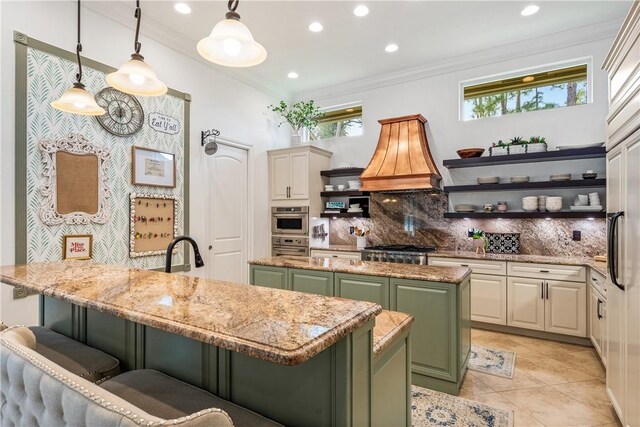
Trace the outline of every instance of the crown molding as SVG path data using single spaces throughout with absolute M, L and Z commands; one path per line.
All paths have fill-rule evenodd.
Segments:
M 352 95 L 361 92 L 428 78 L 453 72 L 478 67 L 557 50 L 607 39 L 613 40 L 620 26 L 620 20 L 611 20 L 599 23 L 545 35 L 520 42 L 516 42 L 448 59 L 427 65 L 410 68 L 400 71 L 363 79 L 351 81 L 323 88 L 297 92 L 293 94 L 294 100 L 305 99 L 325 99 L 340 96 Z
M 181 33 L 174 30 L 160 22 L 145 15 L 142 23 L 141 36 L 155 40 L 165 46 L 202 64 L 215 71 L 278 99 L 288 99 L 292 94 L 269 87 L 252 78 L 235 73 L 229 68 L 216 65 L 202 58 L 197 52 L 194 42 Z M 96 2 L 88 1 L 83 4 L 87 9 L 128 28 L 135 29 L 134 8 L 122 2 Z

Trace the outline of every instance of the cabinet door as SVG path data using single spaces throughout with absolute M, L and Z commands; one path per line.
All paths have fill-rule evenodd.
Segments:
M 545 306 L 543 296 L 543 280 L 526 278 L 519 278 L 509 277 L 507 281 L 507 294 L 508 298 L 507 311 L 507 325 L 517 327 L 538 330 L 544 330 L 545 323 L 544 314 Z
M 302 153 L 291 153 L 289 166 L 290 170 L 289 175 L 290 199 L 309 199 L 309 152 L 304 152 Z
M 279 289 L 287 289 L 287 268 L 278 267 L 262 266 L 252 265 L 250 269 L 250 283 L 254 285 Z
M 298 269 L 289 269 L 288 274 L 288 279 L 291 290 L 295 291 L 315 294 L 327 296 L 334 296 L 334 284 L 333 279 L 335 275 L 331 272 L 306 270 Z
M 549 280 L 544 282 L 547 284 L 547 294 L 545 302 L 545 330 L 549 332 L 586 337 L 586 283 L 579 283 Z
M 336 296 L 351 299 L 372 302 L 381 305 L 383 309 L 389 309 L 390 305 L 389 278 L 381 277 L 335 273 L 335 290 Z
M 279 155 L 274 155 L 270 157 L 270 165 L 271 169 L 270 173 L 271 181 L 271 199 L 274 200 L 288 199 L 288 188 L 290 185 L 290 154 L 281 154 Z
M 601 333 L 602 329 L 602 323 L 598 313 L 602 314 L 602 303 L 598 293 L 593 286 L 590 287 L 589 302 L 589 337 L 594 347 L 600 356 L 603 354 L 601 346 L 602 337 Z
M 507 322 L 507 281 L 505 276 L 497 276 L 477 274 L 471 274 L 471 320 L 475 321 L 505 325 Z
M 601 359 L 604 366 L 607 367 L 607 354 L 608 350 L 607 329 L 607 324 L 606 326 L 607 318 L 607 304 L 605 300 L 601 306 L 601 313 L 603 317 L 600 322 L 601 324 L 600 328 L 601 338 L 600 346 L 601 348 Z
M 414 322 L 411 335 L 411 350 L 412 372 L 449 381 L 457 381 L 457 346 L 460 339 L 460 327 L 457 323 L 456 293 L 458 285 L 397 279 L 392 278 L 390 282 L 392 295 L 391 310 L 407 313 L 414 316 Z

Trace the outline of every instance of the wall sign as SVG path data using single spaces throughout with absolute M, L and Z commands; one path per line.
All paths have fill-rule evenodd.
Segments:
M 63 260 L 70 259 L 80 260 L 91 259 L 92 257 L 92 253 L 93 235 L 65 235 L 63 238 Z
M 176 134 L 180 131 L 180 124 L 179 120 L 167 115 L 155 112 L 149 114 L 149 126 L 154 130 L 158 132 L 166 133 L 171 135 Z

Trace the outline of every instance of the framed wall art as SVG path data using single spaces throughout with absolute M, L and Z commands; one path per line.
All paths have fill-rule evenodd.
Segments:
M 151 195 L 132 193 L 130 197 L 130 257 L 135 257 L 159 255 L 164 255 L 169 244 L 176 236 L 178 232 L 176 217 L 178 213 L 178 201 L 176 196 L 155 194 Z
M 65 260 L 71 259 L 76 260 L 82 260 L 91 259 L 93 255 L 93 236 L 89 234 L 82 235 L 63 235 L 63 244 L 62 259 Z
M 176 170 L 175 155 L 157 150 L 136 146 L 132 146 L 132 185 L 138 185 L 175 188 L 176 184 Z

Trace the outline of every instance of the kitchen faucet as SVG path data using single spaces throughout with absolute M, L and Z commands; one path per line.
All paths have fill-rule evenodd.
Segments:
M 171 268 L 172 252 L 175 245 L 181 241 L 185 240 L 190 243 L 193 247 L 195 256 L 195 267 L 198 268 L 205 266 L 202 258 L 197 244 L 193 238 L 186 236 L 178 236 L 168 245 L 167 249 L 165 267 L 165 273 L 171 273 Z

